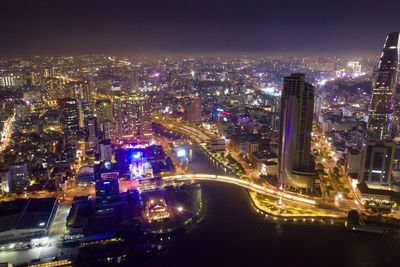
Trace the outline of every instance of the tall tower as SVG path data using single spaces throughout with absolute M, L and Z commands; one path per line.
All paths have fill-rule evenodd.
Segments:
M 138 107 L 138 117 L 139 121 L 138 134 L 142 137 L 140 138 L 147 137 L 151 137 L 152 135 L 151 122 L 151 103 L 149 97 L 141 97 L 140 101 L 137 103 Z
M 391 139 L 392 124 L 394 108 L 394 96 L 397 79 L 399 52 L 400 47 L 399 44 L 399 32 L 393 32 L 388 34 L 384 45 L 382 54 L 379 62 L 377 74 L 373 86 L 372 96 L 369 113 L 367 133 L 367 139 L 378 140 Z
M 105 124 L 106 124 L 113 121 L 113 115 L 112 104 L 110 100 L 108 99 L 104 99 L 106 100 L 100 100 L 96 101 L 95 108 L 96 106 L 95 113 L 95 114 L 97 118 L 97 128 L 98 128 L 100 132 L 105 133 Z
M 134 69 L 131 74 L 131 92 L 129 93 L 135 93 L 138 89 L 139 91 L 139 71 L 136 69 Z
M 314 87 L 305 81 L 305 75 L 297 73 L 284 78 L 284 85 L 282 93 L 281 102 L 280 135 L 279 166 L 279 177 L 282 184 L 287 188 L 292 188 L 298 190 L 312 191 L 314 185 L 315 171 L 314 162 L 311 155 L 311 138 L 314 103 Z
M 79 115 L 78 104 L 76 100 L 74 99 L 68 98 L 64 98 L 66 99 L 59 99 L 58 101 L 59 109 L 61 110 L 62 116 L 62 120 L 61 120 L 63 128 L 65 133 L 71 134 L 75 134 L 79 132 Z

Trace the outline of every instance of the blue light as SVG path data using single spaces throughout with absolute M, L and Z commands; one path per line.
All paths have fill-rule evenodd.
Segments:
M 138 160 L 142 159 L 143 153 L 142 151 L 138 150 L 134 150 L 131 154 L 131 159 L 135 161 Z
M 217 111 L 221 112 L 225 111 L 221 108 L 217 108 Z
M 104 185 L 109 184 L 110 184 L 110 181 L 104 181 L 103 183 Z

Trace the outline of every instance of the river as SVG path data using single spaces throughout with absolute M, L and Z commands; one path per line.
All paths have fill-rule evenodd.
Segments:
M 162 255 L 140 263 L 141 266 L 354 266 L 400 266 L 400 238 L 396 236 L 364 233 L 350 233 L 341 225 L 314 223 L 298 223 L 278 222 L 257 212 L 253 206 L 246 190 L 233 185 L 216 182 L 201 182 L 204 209 L 202 221 L 195 225 L 189 232 L 176 235 L 172 239 L 167 249 Z M 215 173 L 220 172 L 209 164 L 198 150 L 194 150 L 193 161 L 190 166 L 196 173 Z

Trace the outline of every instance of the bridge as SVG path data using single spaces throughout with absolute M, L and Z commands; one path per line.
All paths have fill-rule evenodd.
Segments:
M 308 198 L 300 197 L 290 194 L 284 192 L 280 190 L 274 190 L 237 178 L 219 175 L 209 174 L 187 174 L 185 175 L 181 175 L 169 176 L 163 177 L 163 180 L 178 181 L 192 180 L 199 181 L 215 181 L 228 183 L 243 187 L 254 192 L 275 197 L 278 198 L 282 198 L 290 200 L 295 201 L 301 202 L 306 204 L 315 205 L 316 201 L 312 199 Z

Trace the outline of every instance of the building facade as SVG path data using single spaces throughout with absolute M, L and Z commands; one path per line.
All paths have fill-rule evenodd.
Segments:
M 374 81 L 368 120 L 367 139 L 378 140 L 391 139 L 392 135 L 392 129 L 394 106 L 394 100 L 395 88 L 397 80 L 399 49 L 400 49 L 399 42 L 399 32 L 393 32 L 388 34 L 384 45 L 382 54 L 379 63 L 376 77 Z
M 71 98 L 67 98 L 63 99 L 58 99 L 58 103 L 61 113 L 61 124 L 65 133 L 75 134 L 78 133 L 79 129 L 79 115 L 78 104 L 76 100 Z
M 136 140 L 140 137 L 151 136 L 151 124 L 150 101 L 147 96 L 133 95 L 126 96 L 115 97 L 114 102 L 114 116 L 116 123 L 117 137 L 121 140 Z
M 371 141 L 367 141 L 363 148 L 363 155 L 361 168 L 360 175 L 360 183 L 364 182 L 368 187 L 374 188 L 380 188 L 382 189 L 390 187 L 392 179 L 392 174 L 394 157 L 395 153 L 396 144 L 393 142 Z
M 314 163 L 311 153 L 311 138 L 314 103 L 314 87 L 310 84 L 305 82 L 305 75 L 296 73 L 284 78 L 284 85 L 281 100 L 280 142 L 279 157 L 279 178 L 281 183 L 287 188 L 292 188 L 298 190 L 312 191 L 314 187 L 315 173 Z

